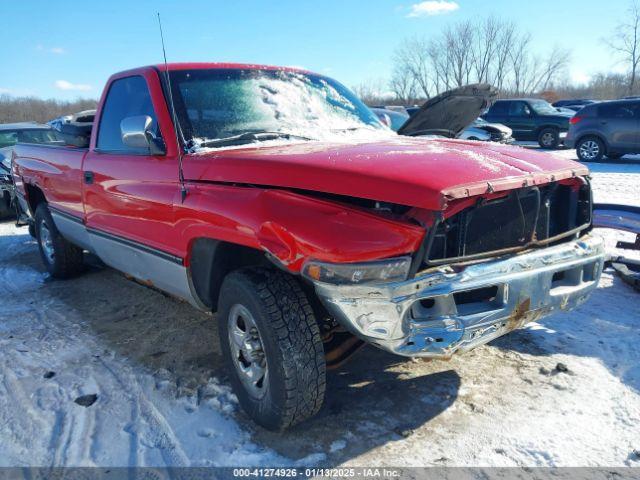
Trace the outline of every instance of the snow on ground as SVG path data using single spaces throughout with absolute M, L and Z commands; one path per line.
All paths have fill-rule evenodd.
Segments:
M 368 347 L 342 368 L 329 373 L 326 404 L 316 418 L 281 435 L 256 428 L 239 409 L 222 371 L 215 319 L 158 292 L 128 281 L 121 274 L 95 264 L 81 278 L 53 282 L 43 271 L 35 244 L 24 229 L 0 223 L 0 285 L 4 294 L 0 314 L 0 466 L 251 465 L 339 465 L 386 466 L 464 465 L 497 466 L 640 466 L 640 458 L 632 451 L 640 449 L 640 307 L 640 296 L 608 271 L 590 301 L 573 312 L 547 318 L 450 361 L 411 361 Z M 639 204 L 640 162 L 592 165 L 596 200 Z M 85 395 L 98 395 L 89 407 L 73 401 Z M 573 152 L 563 151 L 556 154 L 570 157 Z

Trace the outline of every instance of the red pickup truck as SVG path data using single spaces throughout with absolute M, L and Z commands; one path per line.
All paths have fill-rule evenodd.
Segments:
M 568 309 L 584 301 L 597 284 L 603 265 L 603 241 L 590 233 L 592 204 L 588 170 L 580 164 L 516 147 L 470 141 L 400 136 L 387 129 L 350 91 L 330 78 L 297 69 L 231 64 L 174 64 L 133 69 L 111 76 L 104 90 L 87 148 L 72 146 L 16 145 L 11 169 L 21 207 L 32 216 L 42 258 L 52 276 L 64 278 L 82 272 L 83 252 L 92 252 L 108 265 L 209 312 L 217 312 L 222 347 L 232 383 L 242 406 L 255 421 L 269 429 L 284 429 L 317 413 L 324 399 L 326 369 L 365 342 L 402 356 L 445 358 L 484 343 L 554 311 Z

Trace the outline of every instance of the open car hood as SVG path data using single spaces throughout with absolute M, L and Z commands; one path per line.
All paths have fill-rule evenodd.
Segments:
M 275 146 L 254 146 L 213 149 L 188 155 L 184 161 L 184 174 L 187 181 L 225 183 L 285 188 L 335 194 L 437 210 L 443 209 L 449 200 L 550 182 L 588 173 L 588 169 L 579 163 L 526 149 L 482 142 L 442 139 L 413 138 L 398 136 L 387 140 L 355 143 L 315 142 L 288 143 Z
M 456 137 L 488 108 L 491 102 L 497 95 L 497 90 L 489 84 L 474 84 L 457 88 L 440 94 L 430 99 L 398 130 L 398 134 L 411 136 L 436 134 L 441 135 L 446 131 L 450 137 Z

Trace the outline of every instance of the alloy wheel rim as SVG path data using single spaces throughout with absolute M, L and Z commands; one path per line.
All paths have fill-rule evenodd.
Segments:
M 592 160 L 598 156 L 600 149 L 599 145 L 594 141 L 590 140 L 582 143 L 580 147 L 580 151 L 581 157 L 588 160 Z
M 268 367 L 261 337 L 254 318 L 250 311 L 242 305 L 236 303 L 230 310 L 228 318 L 228 336 L 233 362 L 241 382 L 251 396 L 255 398 L 262 398 L 266 391 L 268 376 Z
M 42 221 L 40 225 L 40 232 L 39 234 L 40 244 L 45 257 L 49 264 L 53 264 L 55 257 L 55 253 L 52 236 L 46 222 Z

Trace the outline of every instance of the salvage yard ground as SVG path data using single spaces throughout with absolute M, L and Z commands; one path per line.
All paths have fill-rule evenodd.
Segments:
M 254 465 L 485 466 L 640 466 L 640 296 L 608 271 L 589 302 L 576 310 L 542 320 L 451 361 L 411 361 L 368 347 L 342 368 L 329 373 L 327 399 L 320 415 L 284 434 L 269 433 L 254 426 L 240 410 L 222 371 L 215 319 L 155 291 L 126 280 L 120 273 L 94 264 L 83 277 L 67 281 L 53 281 L 44 273 L 34 240 L 9 222 L 0 224 L 0 283 L 3 293 L 0 323 L 0 466 Z M 640 205 L 640 159 L 592 165 L 596 201 Z M 560 151 L 552 154 L 575 158 L 574 151 Z

